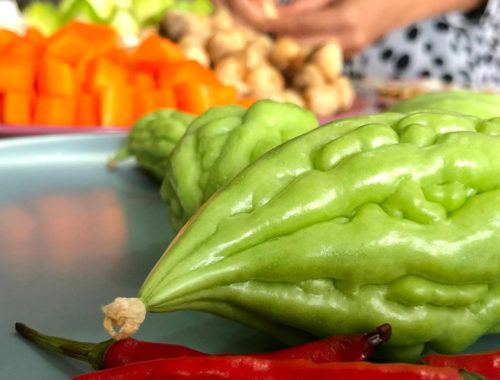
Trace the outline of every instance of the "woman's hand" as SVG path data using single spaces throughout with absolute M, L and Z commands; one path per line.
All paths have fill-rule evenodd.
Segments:
M 406 26 L 414 22 L 451 11 L 465 11 L 473 9 L 482 4 L 485 0 L 422 0 L 418 1 L 410 0 L 295 0 L 289 5 L 278 8 L 277 18 L 267 18 L 263 10 L 262 1 L 254 0 L 218 0 L 223 3 L 236 15 L 245 22 L 258 29 L 278 35 L 288 35 L 311 45 L 317 45 L 333 39 L 338 41 L 342 48 L 346 57 L 351 57 L 367 47 L 386 34 L 394 29 Z
M 264 30 L 264 27 L 267 21 L 267 16 L 262 5 L 264 3 L 259 0 L 212 0 L 212 2 L 216 8 L 228 9 L 237 20 L 255 29 Z

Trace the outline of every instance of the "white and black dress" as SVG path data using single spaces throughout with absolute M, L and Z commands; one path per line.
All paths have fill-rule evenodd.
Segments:
M 489 0 L 482 9 L 467 13 L 450 13 L 434 19 L 429 19 L 392 32 L 376 43 L 359 54 L 351 61 L 346 63 L 345 73 L 355 79 L 369 78 L 374 79 L 411 79 L 424 77 L 458 85 L 476 88 L 500 88 L 500 0 Z

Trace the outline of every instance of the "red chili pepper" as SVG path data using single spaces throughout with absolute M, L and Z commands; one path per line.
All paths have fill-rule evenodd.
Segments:
M 259 358 L 248 356 L 213 356 L 160 359 L 130 364 L 106 370 L 94 372 L 76 377 L 72 380 L 187 380 L 191 379 L 204 380 L 230 379 L 235 380 L 287 380 L 332 379 L 367 380 L 461 380 L 484 379 L 481 377 L 455 368 L 435 367 L 422 365 L 395 363 L 389 364 L 375 364 L 367 362 L 351 362 L 317 363 L 302 359 L 286 360 L 276 360 Z
M 379 346 L 388 341 L 392 332 L 390 324 L 382 324 L 373 332 L 357 335 L 341 335 L 329 337 L 301 345 L 268 353 L 251 354 L 250 356 L 268 359 L 305 359 L 316 363 L 362 361 L 368 358 L 374 351 Z
M 207 354 L 182 346 L 176 345 L 144 342 L 129 338 L 121 341 L 110 340 L 99 343 L 84 343 L 57 337 L 53 337 L 42 334 L 20 323 L 16 323 L 16 329 L 20 335 L 48 349 L 71 357 L 89 362 L 94 369 L 106 369 L 130 363 L 163 358 L 170 358 L 192 356 L 206 356 Z M 378 327 L 374 332 L 357 335 L 334 336 L 302 345 L 268 353 L 250 354 L 255 357 L 271 359 L 305 359 L 315 362 L 348 361 L 361 361 L 371 355 L 376 348 L 387 341 L 391 335 L 391 327 L 387 323 Z
M 500 380 L 500 350 L 474 354 L 451 355 L 431 354 L 420 359 L 420 362 L 426 364 L 434 366 L 443 367 L 462 368 L 481 375 L 491 380 Z
M 163 358 L 171 358 L 189 356 L 199 356 L 207 354 L 179 345 L 154 343 L 135 340 L 130 338 L 119 341 L 111 339 L 103 342 L 97 343 L 80 342 L 58 337 L 48 336 L 38 332 L 21 323 L 16 323 L 15 328 L 18 333 L 29 340 L 51 351 L 57 352 L 70 357 L 88 362 L 95 369 L 102 369 L 115 367 L 130 363 Z

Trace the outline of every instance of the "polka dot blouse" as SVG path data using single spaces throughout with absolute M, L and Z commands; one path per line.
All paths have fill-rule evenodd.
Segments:
M 500 0 L 490 0 L 483 9 L 468 13 L 452 13 L 433 19 L 426 20 L 394 31 L 347 63 L 345 68 L 346 74 L 355 79 L 369 78 L 410 79 L 423 77 L 474 88 L 500 88 Z

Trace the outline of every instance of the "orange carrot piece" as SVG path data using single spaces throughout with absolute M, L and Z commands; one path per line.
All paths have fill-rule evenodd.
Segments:
M 19 36 L 15 33 L 9 30 L 5 29 L 0 29 L 0 53 L 1 53 L 8 48 L 14 45 L 22 40 L 20 36 Z
M 83 88 L 88 89 L 87 81 L 90 77 L 89 71 L 90 63 L 92 62 L 90 58 L 85 57 L 80 60 L 74 65 L 74 73 L 75 81 L 77 88 L 81 89 Z
M 96 98 L 92 94 L 86 93 L 80 93 L 77 97 L 76 110 L 75 121 L 75 125 L 80 126 L 97 126 L 99 122 L 98 119 Z
M 86 41 L 84 36 L 80 36 L 73 33 L 63 33 L 61 30 L 48 39 L 46 49 L 47 54 L 64 61 L 72 65 L 77 63 L 79 60 L 83 59 L 87 51 L 91 48 L 89 41 Z
M 173 89 L 161 89 L 159 90 L 153 90 L 145 92 L 136 91 L 136 100 L 137 112 L 136 119 L 148 113 L 156 111 L 162 109 L 177 109 L 177 104 L 175 94 Z
M 135 96 L 136 114 L 135 118 L 137 119 L 143 116 L 148 113 L 154 112 L 158 109 L 155 95 L 154 95 L 153 91 L 145 91 L 147 92 L 136 91 Z
M 132 60 L 138 68 L 149 71 L 153 73 L 157 73 L 161 66 L 167 63 L 184 60 L 184 55 L 178 46 L 170 40 L 163 38 L 156 34 L 151 34 L 139 44 L 139 46 L 132 52 Z
M 34 52 L 35 58 L 37 61 L 44 55 L 47 38 L 36 29 L 32 28 L 27 28 L 24 38 L 24 41 L 28 43 L 32 46 Z
M 99 92 L 101 88 L 112 86 L 124 86 L 129 84 L 130 80 L 130 72 L 128 68 L 117 64 L 105 58 L 99 58 L 92 61 L 87 68 L 86 90 L 95 93 Z
M 135 120 L 136 113 L 135 102 L 135 88 L 128 86 L 114 86 L 101 89 L 99 106 L 100 116 L 100 125 L 104 127 L 131 126 Z
M 42 60 L 38 71 L 37 80 L 39 93 L 43 95 L 63 96 L 74 96 L 77 92 L 77 86 L 75 78 L 75 71 L 69 64 L 65 62 L 50 56 L 45 56 Z
M 244 97 L 246 98 L 241 98 L 237 100 L 237 104 L 243 107 L 248 109 L 252 104 L 259 100 L 258 98 L 250 97 Z
M 7 92 L 3 96 L 3 100 L 1 120 L 4 124 L 11 125 L 30 125 L 32 121 L 33 105 L 33 95 L 30 93 Z
M 134 67 L 131 56 L 130 52 L 126 49 L 120 48 L 114 48 L 101 55 L 103 59 L 104 58 L 105 58 L 118 65 L 126 67 L 133 69 Z
M 175 87 L 175 97 L 176 95 L 178 109 L 195 115 L 199 115 L 207 110 L 211 107 L 212 96 L 211 91 L 211 87 L 202 83 L 188 82 L 180 84 Z
M 170 88 L 166 88 L 158 90 L 152 92 L 154 98 L 156 109 L 175 109 L 177 105 L 176 95 L 174 89 Z
M 33 124 L 37 125 L 52 126 L 73 126 L 75 123 L 75 99 L 72 97 L 65 97 L 67 98 L 41 95 L 35 100 L 35 111 Z
M 24 39 L 35 45 L 44 45 L 46 42 L 47 38 L 37 29 L 32 27 L 28 27 L 26 30 L 25 34 Z
M 221 85 L 219 86 L 212 86 L 212 100 L 211 102 L 212 106 L 220 106 L 233 104 L 237 104 L 237 94 L 236 89 L 232 86 Z
M 212 85 L 221 85 L 216 76 L 215 72 L 196 61 L 192 60 L 186 60 L 163 65 L 159 74 L 159 84 L 160 88 L 170 88 L 182 83 L 191 82 L 197 82 Z
M 137 71 L 133 73 L 132 80 L 133 85 L 140 91 L 154 91 L 156 87 L 156 84 L 154 76 L 146 72 L 142 71 Z
M 20 40 L 3 51 L 1 56 L 2 60 L 13 59 L 22 59 L 30 61 L 36 61 L 40 49 L 36 46 L 30 42 L 26 40 Z
M 118 34 L 114 28 L 103 24 L 80 22 L 82 21 L 73 20 L 72 22 L 66 25 L 67 30 L 74 34 L 86 37 L 84 38 L 92 44 L 91 48 L 97 56 L 103 54 L 106 52 L 117 47 L 119 40 Z
M 71 64 L 75 64 L 86 57 L 94 57 L 99 56 L 116 47 L 118 39 L 116 32 L 111 28 L 107 26 L 96 24 L 89 24 L 77 21 L 73 21 L 59 29 L 47 42 L 47 51 L 48 53 Z
M 35 76 L 35 69 L 34 62 L 21 58 L 9 58 L 3 55 L 0 59 L 0 92 L 11 92 L 9 91 L 28 93 L 33 91 Z

